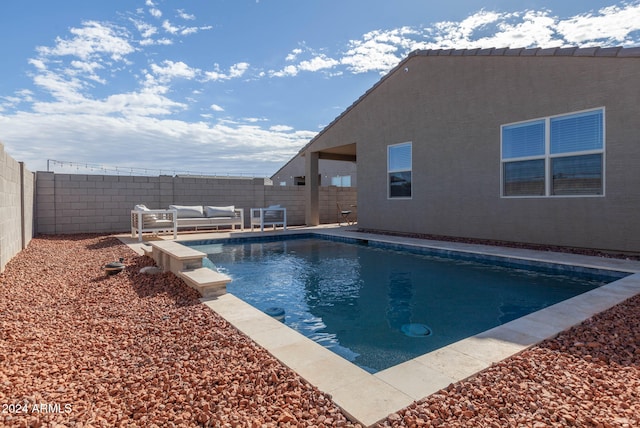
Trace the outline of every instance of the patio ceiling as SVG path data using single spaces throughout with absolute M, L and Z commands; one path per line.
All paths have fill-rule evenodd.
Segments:
M 325 159 L 343 161 L 347 161 L 356 162 L 356 143 L 349 144 L 322 149 L 323 150 L 318 151 L 319 159 Z

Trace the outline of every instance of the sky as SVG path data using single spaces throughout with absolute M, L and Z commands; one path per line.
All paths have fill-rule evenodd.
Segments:
M 1 3 L 0 14 L 0 141 L 9 155 L 33 171 L 134 174 L 186 174 L 271 176 L 322 130 L 415 49 L 592 46 L 640 46 L 640 1 L 590 0 L 450 0 L 446 1 L 412 0 L 23 0 Z

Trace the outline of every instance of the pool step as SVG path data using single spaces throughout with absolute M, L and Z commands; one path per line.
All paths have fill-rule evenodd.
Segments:
M 204 267 L 200 267 L 200 268 L 185 270 L 178 272 L 178 276 L 182 278 L 188 285 L 200 292 L 203 297 L 212 297 L 221 295 L 226 293 L 226 286 L 232 279 L 226 275 Z
M 204 297 L 215 297 L 226 293 L 226 285 L 232 280 L 228 276 L 217 272 L 208 268 L 203 267 L 203 260 L 206 256 L 206 254 L 173 241 L 150 241 L 151 252 L 151 256 L 159 267 L 165 272 L 170 271 L 185 281 L 185 283 L 199 292 Z M 143 249 L 147 253 L 147 249 Z
M 148 245 L 144 244 L 140 246 L 143 252 L 143 255 L 150 257 L 154 257 L 152 255 L 152 247 Z

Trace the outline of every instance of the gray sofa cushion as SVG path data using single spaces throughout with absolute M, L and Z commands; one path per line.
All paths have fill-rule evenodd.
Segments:
M 168 209 L 175 209 L 177 212 L 177 218 L 200 218 L 204 217 L 203 206 L 192 206 L 174 205 L 170 205 Z
M 205 206 L 204 208 L 205 216 L 208 217 L 235 217 L 235 206 Z

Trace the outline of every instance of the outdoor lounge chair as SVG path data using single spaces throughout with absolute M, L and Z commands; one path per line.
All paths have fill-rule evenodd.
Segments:
M 162 233 L 173 233 L 173 240 L 177 239 L 177 210 L 151 210 L 142 204 L 135 206 L 131 213 L 131 235 L 133 238 L 138 237 L 138 241 L 142 243 L 142 234 L 145 232 L 150 232 L 155 235 Z
M 282 207 L 279 205 L 272 205 L 266 208 L 251 208 L 250 213 L 251 230 L 253 231 L 254 227 L 260 226 L 260 230 L 263 231 L 265 226 L 273 226 L 274 231 L 278 225 L 282 226 L 285 231 L 287 228 L 287 217 L 286 208 Z
M 343 210 L 340 205 L 341 204 L 337 203 L 337 207 L 339 215 L 339 226 L 343 221 L 347 222 L 348 225 L 352 225 L 353 221 L 350 216 L 351 216 L 352 212 L 351 210 Z

